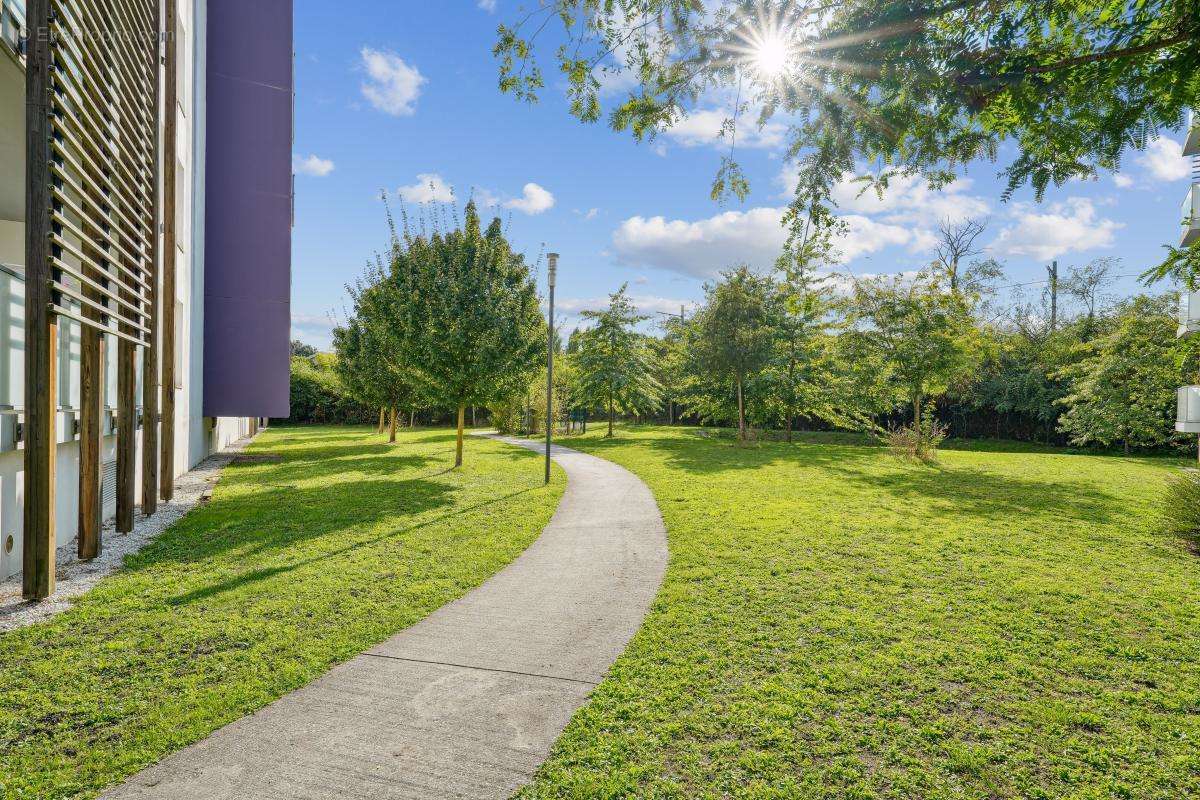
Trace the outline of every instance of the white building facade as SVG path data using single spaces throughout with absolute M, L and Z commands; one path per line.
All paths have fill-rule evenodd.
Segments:
M 131 496 L 144 513 L 153 513 L 158 496 L 145 503 L 146 486 L 162 486 L 162 496 L 169 499 L 171 482 L 207 456 L 256 431 L 268 416 L 286 416 L 286 402 L 226 403 L 235 415 L 214 415 L 212 396 L 206 403 L 206 380 L 237 385 L 237 376 L 221 374 L 222 364 L 206 364 L 206 355 L 228 363 L 229 337 L 205 324 L 210 315 L 227 320 L 226 306 L 240 299 L 210 294 L 211 286 L 246 268 L 223 255 L 220 263 L 206 262 L 206 253 L 226 248 L 226 239 L 240 235 L 225 222 L 215 233 L 210 222 L 227 203 L 228 186 L 211 193 L 208 141 L 215 136 L 224 143 L 216 155 L 219 185 L 231 159 L 248 155 L 230 150 L 228 131 L 210 131 L 210 101 L 222 104 L 222 125 L 230 126 L 231 91 L 209 98 L 213 48 L 224 62 L 220 79 L 237 87 L 256 83 L 245 75 L 228 78 L 227 64 L 253 57 L 251 46 L 209 28 L 214 12 L 223 27 L 235 16 L 247 17 L 242 34 L 254 35 L 256 26 L 271 25 L 274 38 L 286 37 L 289 61 L 291 36 L 290 1 L 285 19 L 266 20 L 260 7 L 279 3 L 189 0 L 146 0 L 144 7 L 113 0 L 0 0 L 0 347 L 0 580 L 13 576 L 31 563 L 23 551 L 31 536 L 25 519 L 27 486 L 26 432 L 31 421 L 27 361 L 28 260 L 27 222 L 34 168 L 28 166 L 26 99 L 30 49 L 39 33 L 25 15 L 48 10 L 53 32 L 77 5 L 80 24 L 89 9 L 103 17 L 111 4 L 114 19 L 134 20 L 142 7 L 175 24 L 162 33 L 159 87 L 166 69 L 175 66 L 173 90 L 158 92 L 158 156 L 153 187 L 142 187 L 154 201 L 153 227 L 158 249 L 149 248 L 153 289 L 147 288 L 144 341 L 156 350 L 157 367 L 150 375 L 163 400 L 147 411 L 142 401 L 149 362 L 136 358 L 136 423 Z M 81 524 L 81 460 L 80 409 L 87 399 L 81 366 L 89 306 L 99 310 L 98 304 L 69 293 L 53 295 L 66 313 L 57 317 L 54 368 L 57 386 L 51 427 L 58 429 L 52 455 L 50 548 L 72 547 Z M 121 412 L 117 339 L 122 317 L 114 317 L 113 334 L 102 333 L 102 382 L 100 502 L 102 520 L 118 513 L 117 458 Z M 55 257 L 68 260 L 78 247 L 79 291 L 89 295 L 87 275 L 95 276 L 87 220 L 75 217 L 65 225 L 85 242 L 55 250 Z M 241 134 L 251 151 L 266 146 L 290 165 L 290 109 L 285 153 L 276 136 L 265 143 L 256 139 L 255 120 L 247 119 Z M 105 43 L 88 42 L 85 35 L 62 52 L 81 61 L 106 58 Z M 290 222 L 286 231 L 273 231 L 276 263 L 290 262 Z M 62 94 L 92 108 L 86 74 Z M 85 185 L 90 167 L 80 158 L 78 190 L 101 200 L 106 193 Z M 102 85 L 96 89 L 95 114 L 104 115 L 104 97 L 119 98 Z M 268 338 L 274 347 L 288 335 L 275 324 Z M 142 479 L 147 464 L 159 473 L 147 482 Z M 74 207 L 68 201 L 66 212 L 55 202 L 54 213 L 66 215 Z M 173 133 L 166 134 L 168 115 L 175 117 Z M 274 92 L 292 94 L 291 81 Z M 169 281 L 163 268 L 173 254 Z M 26 590 L 32 600 L 48 592 Z

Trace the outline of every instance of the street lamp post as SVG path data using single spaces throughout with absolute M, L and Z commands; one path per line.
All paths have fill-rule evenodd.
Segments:
M 558 253 L 549 253 L 547 257 L 548 261 L 548 283 L 549 293 L 547 363 L 547 383 L 546 396 L 547 400 L 546 419 L 545 478 L 546 485 L 550 482 L 551 468 L 551 447 L 553 420 L 553 409 L 552 405 L 553 393 L 554 327 L 554 301 Z

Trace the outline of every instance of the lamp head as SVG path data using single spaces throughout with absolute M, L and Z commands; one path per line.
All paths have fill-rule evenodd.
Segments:
M 549 287 L 554 288 L 556 283 L 556 278 L 557 264 L 559 256 L 557 253 L 547 253 L 548 265 L 548 283 Z

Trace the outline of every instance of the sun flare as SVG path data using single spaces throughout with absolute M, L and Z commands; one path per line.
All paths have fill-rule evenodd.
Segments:
M 786 42 L 779 35 L 771 35 L 764 38 L 754 46 L 753 61 L 757 70 L 766 77 L 777 77 L 785 71 L 789 60 L 789 49 Z

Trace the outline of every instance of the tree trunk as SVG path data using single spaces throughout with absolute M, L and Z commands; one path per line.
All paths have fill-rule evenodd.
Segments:
M 1124 454 L 1129 455 L 1131 451 L 1130 448 L 1130 442 L 1127 437 L 1124 441 Z
M 916 394 L 913 399 L 913 409 L 914 413 L 913 424 L 914 430 L 918 444 L 919 445 L 921 438 L 922 425 L 921 400 L 921 394 Z
M 793 422 L 792 415 L 788 412 L 786 420 L 786 440 L 789 444 L 793 442 Z
M 389 436 L 389 443 L 395 443 L 396 439 L 397 427 L 398 412 L 396 408 L 392 408 L 390 413 Z
M 460 404 L 458 408 L 457 423 L 456 456 L 455 463 L 455 467 L 461 467 L 463 462 L 463 449 L 465 416 L 465 405 Z
M 379 417 L 377 433 L 382 434 L 386 428 L 387 422 L 387 410 L 385 407 L 381 407 Z
M 740 375 L 737 380 L 738 418 L 738 436 L 739 440 L 744 442 L 746 438 L 745 413 L 744 403 L 743 384 Z
M 410 410 L 410 415 L 409 426 L 410 430 L 415 428 L 415 416 L 416 412 L 415 408 Z
M 608 430 L 607 437 L 612 438 L 614 435 L 614 427 L 615 407 L 612 399 L 610 396 L 608 406 Z

